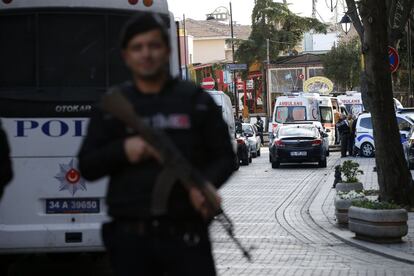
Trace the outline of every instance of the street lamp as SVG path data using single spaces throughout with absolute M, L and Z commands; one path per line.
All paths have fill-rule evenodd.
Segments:
M 348 14 L 345 14 L 342 18 L 340 22 L 338 23 L 340 24 L 343 31 L 346 35 L 348 34 L 351 28 L 352 21 Z

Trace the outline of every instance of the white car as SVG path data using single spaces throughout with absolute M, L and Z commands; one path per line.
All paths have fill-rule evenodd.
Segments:
M 375 147 L 371 117 L 371 113 L 362 113 L 358 118 L 356 128 L 355 146 L 358 150 L 361 156 L 368 157 L 373 157 L 375 153 Z M 401 143 L 405 143 L 406 141 L 412 126 L 414 125 L 414 120 L 408 116 L 404 114 L 397 113 L 396 116 L 399 130 L 401 134 Z
M 261 141 L 259 136 L 257 130 L 254 125 L 246 123 L 245 122 L 242 126 L 243 130 L 243 134 L 246 136 L 251 147 L 252 156 L 253 158 L 257 157 L 261 155 Z

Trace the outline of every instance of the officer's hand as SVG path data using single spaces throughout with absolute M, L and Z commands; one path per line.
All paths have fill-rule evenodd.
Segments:
M 191 202 L 196 211 L 197 211 L 201 214 L 204 219 L 208 220 L 215 216 L 214 210 L 211 209 L 211 206 L 209 206 L 206 198 L 203 194 L 198 188 L 192 187 L 189 192 Z M 221 205 L 221 198 L 216 192 L 215 194 L 218 205 Z
M 142 138 L 138 136 L 134 136 L 134 137 L 127 138 L 124 143 L 124 147 L 128 160 L 132 163 L 137 163 L 150 158 L 153 158 L 161 162 L 161 158 L 158 152 Z

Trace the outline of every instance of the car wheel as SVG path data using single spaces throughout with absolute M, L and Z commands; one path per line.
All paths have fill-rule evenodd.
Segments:
M 272 163 L 272 168 L 275 169 L 280 167 L 280 162 L 279 161 L 275 161 L 273 162 Z
M 272 163 L 272 158 L 270 153 L 269 156 L 269 162 Z
M 368 142 L 362 143 L 360 151 L 362 156 L 365 157 L 373 157 L 374 155 L 374 148 L 372 144 Z
M 254 158 L 256 158 L 258 156 L 256 151 L 255 151 L 251 153 L 251 157 Z
M 251 154 L 249 159 L 249 163 L 253 163 L 252 162 L 253 155 Z
M 257 152 L 257 156 L 260 157 L 261 155 L 261 149 L 260 146 Z
M 327 166 L 327 159 L 326 158 L 324 159 L 319 161 L 319 164 L 318 164 L 320 168 L 326 168 Z
M 330 155 L 330 150 L 327 150 L 326 152 L 326 156 L 329 157 Z
M 249 165 L 249 158 L 244 158 L 246 159 L 242 159 L 241 162 L 242 165 L 247 166 Z

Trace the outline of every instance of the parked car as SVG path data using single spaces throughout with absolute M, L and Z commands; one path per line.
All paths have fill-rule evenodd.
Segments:
M 355 147 L 358 151 L 360 156 L 367 157 L 373 157 L 375 154 L 375 146 L 373 134 L 373 128 L 370 113 L 364 113 L 359 116 L 357 121 L 356 128 Z M 414 124 L 414 120 L 406 114 L 397 112 L 396 115 L 398 125 L 401 136 L 401 143 L 405 143 L 408 138 L 411 129 Z
M 409 169 L 412 170 L 414 169 L 414 126 L 412 126 L 410 131 L 406 138 L 407 138 L 405 142 L 403 142 L 403 146 L 405 158 Z
M 272 168 L 278 168 L 281 163 L 295 163 L 314 162 L 318 162 L 319 167 L 327 167 L 327 162 L 326 141 L 325 139 L 328 135 L 320 130 L 312 124 L 294 124 L 290 125 L 286 125 L 280 126 L 275 135 L 275 139 L 270 149 L 270 155 L 272 166 Z
M 246 136 L 243 135 L 243 133 L 236 133 L 237 149 L 237 156 L 241 163 L 241 164 L 246 166 L 250 164 L 252 161 L 252 153 L 251 146 Z
M 261 155 L 261 141 L 259 135 L 258 137 L 258 132 L 255 126 L 251 124 L 245 123 L 241 125 L 243 129 L 243 133 L 247 138 L 248 142 L 250 145 L 252 153 L 252 157 L 255 158 Z

